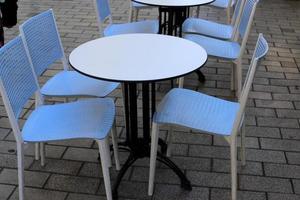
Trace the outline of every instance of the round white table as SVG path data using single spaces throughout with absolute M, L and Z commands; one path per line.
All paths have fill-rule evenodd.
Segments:
M 181 38 L 170 36 L 154 34 L 126 34 L 102 38 L 87 42 L 79 46 L 72 51 L 69 57 L 69 63 L 78 72 L 93 78 L 123 83 L 124 90 L 126 125 L 126 141 L 119 145 L 127 147 L 130 154 L 128 158 L 119 173 L 113 188 L 113 195 L 116 200 L 117 197 L 117 189 L 122 178 L 127 170 L 137 159 L 150 156 L 150 115 L 150 85 L 151 87 L 151 101 L 152 115 L 155 109 L 155 82 L 179 77 L 192 72 L 204 65 L 207 59 L 207 53 L 202 47 L 190 41 Z M 182 187 L 186 189 L 191 189 L 190 183 L 181 170 L 169 159 L 162 153 L 158 152 L 158 160 L 170 167 L 180 178 Z M 142 119 L 143 129 L 143 137 L 138 137 L 137 97 L 137 93 L 136 89 L 137 83 L 142 83 L 142 99 L 143 115 Z M 161 139 L 160 142 L 162 152 L 166 151 L 166 145 Z
M 182 24 L 185 20 L 185 19 L 189 17 L 189 7 L 198 6 L 209 4 L 216 0 L 132 0 L 132 1 L 146 5 L 157 6 L 159 7 L 159 26 L 160 24 L 159 33 L 169 34 L 168 35 L 182 36 Z

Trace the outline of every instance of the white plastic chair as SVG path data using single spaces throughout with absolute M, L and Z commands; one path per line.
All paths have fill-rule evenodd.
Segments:
M 192 17 L 185 20 L 182 26 L 182 31 L 187 34 L 189 33 L 194 34 L 198 34 L 225 40 L 233 39 L 235 38 L 233 38 L 236 33 L 242 13 L 245 0 L 238 0 L 234 11 L 231 24 L 225 24 L 198 18 L 196 18 Z
M 140 10 L 145 9 L 153 8 L 153 7 L 143 4 L 131 1 L 132 0 L 129 0 L 130 2 L 129 16 L 129 20 L 128 20 L 129 22 L 138 21 L 138 17 L 139 13 Z
M 77 72 L 69 70 L 68 62 L 65 56 L 63 48 L 55 20 L 54 14 L 52 9 L 51 9 L 32 17 L 24 22 L 19 28 L 26 49 L 29 55 L 30 61 L 33 65 L 35 73 L 39 77 L 57 61 L 61 61 L 63 65 L 63 70 L 52 77 L 41 87 L 41 93 L 45 96 L 52 96 L 68 98 L 69 97 L 105 97 L 118 87 L 119 83 L 98 80 L 82 75 Z M 39 149 L 38 144 L 36 144 L 36 159 L 39 160 Z M 44 164 L 44 155 L 41 155 L 42 166 Z M 40 148 L 44 148 L 43 144 L 41 144 Z
M 231 22 L 231 10 L 232 8 L 235 4 L 235 0 L 215 0 L 215 1 L 208 5 L 209 6 L 216 7 L 214 8 L 224 9 L 226 12 L 227 23 L 230 24 Z M 196 12 L 196 13 L 199 18 L 200 10 L 200 6 L 198 6 Z
M 156 113 L 154 114 L 152 126 L 150 168 L 149 182 L 148 195 L 153 194 L 155 172 L 159 130 L 159 124 L 178 125 L 190 128 L 210 134 L 223 136 L 230 145 L 231 161 L 231 180 L 232 200 L 237 200 L 236 194 L 237 190 L 237 149 L 236 142 L 238 133 L 241 132 L 241 154 L 242 164 L 245 165 L 245 133 L 243 129 L 244 125 L 243 123 L 245 106 L 255 73 L 258 61 L 265 56 L 268 50 L 268 44 L 260 33 L 258 40 L 246 78 L 239 102 L 232 102 L 224 100 L 218 98 L 194 91 L 185 89 L 172 89 L 163 99 L 157 108 Z M 168 151 L 170 151 L 171 145 L 171 139 L 169 139 L 168 147 Z M 172 134 L 167 137 L 172 138 Z
M 1 94 L 17 144 L 18 175 L 19 189 L 19 200 L 24 200 L 24 143 L 35 143 L 62 140 L 71 139 L 76 139 L 85 138 L 94 139 L 98 142 L 107 199 L 111 200 L 112 198 L 109 170 L 109 166 L 111 166 L 111 161 L 109 152 L 108 137 L 109 131 L 112 130 L 112 137 L 116 148 L 114 153 L 118 160 L 117 142 L 116 139 L 116 130 L 114 124 L 115 112 L 115 108 L 113 100 L 108 98 L 93 98 L 70 103 L 51 105 L 43 105 L 43 97 L 40 90 L 36 76 L 23 44 L 21 37 L 19 36 L 0 49 L 0 88 Z M 36 93 L 37 107 L 29 116 L 21 130 L 18 124 L 18 119 L 23 108 L 28 101 Z
M 233 40 L 224 41 L 224 40 L 214 38 L 196 34 L 185 34 L 184 38 L 195 42 L 200 45 L 206 50 L 208 55 L 218 58 L 229 60 L 233 62 L 231 77 L 231 89 L 236 91 L 236 96 L 239 97 L 241 91 L 242 85 L 242 68 L 241 64 L 246 45 L 251 28 L 256 8 L 257 4 L 260 0 L 246 0 L 238 27 Z M 241 37 L 241 44 L 238 42 Z
M 110 8 L 108 0 L 94 0 L 96 12 L 97 14 L 98 25 L 101 37 L 102 36 L 110 36 L 122 34 L 135 33 L 154 33 L 154 34 L 158 33 L 159 27 L 158 20 L 148 20 L 136 22 L 127 23 L 119 24 L 113 24 Z M 103 24 L 108 18 L 109 22 L 108 26 L 104 29 L 102 28 Z

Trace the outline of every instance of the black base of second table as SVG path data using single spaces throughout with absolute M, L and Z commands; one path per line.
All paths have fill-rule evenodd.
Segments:
M 141 158 L 150 157 L 150 149 L 151 151 L 150 142 L 151 142 L 150 135 L 150 129 L 151 117 L 155 110 L 155 83 L 142 83 L 142 90 L 143 132 L 143 137 L 138 137 L 138 123 L 137 98 L 136 83 L 123 83 L 123 95 L 125 107 L 126 127 L 126 141 L 120 144 L 120 149 L 124 149 L 130 152 L 128 159 L 126 161 L 122 167 L 113 186 L 113 190 L 112 191 L 114 200 L 118 198 L 118 188 L 123 177 L 128 169 L 136 160 Z M 161 147 L 161 152 L 157 151 L 157 160 L 163 163 L 173 170 L 177 174 L 181 181 L 181 187 L 187 190 L 192 190 L 190 182 L 176 164 L 175 164 L 168 158 L 164 154 L 166 151 L 166 145 L 164 141 L 160 139 L 159 144 Z M 151 84 L 151 108 L 152 112 L 150 114 L 150 92 L 149 87 Z
M 176 36 L 182 37 L 182 25 L 185 20 L 189 17 L 190 11 L 189 7 L 185 7 L 184 6 L 180 7 L 159 7 L 159 33 L 162 34 Z M 204 83 L 205 81 L 205 77 L 201 71 L 197 69 L 196 73 L 198 77 L 199 82 Z

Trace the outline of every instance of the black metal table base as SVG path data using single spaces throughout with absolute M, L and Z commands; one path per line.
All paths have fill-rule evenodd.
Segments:
M 138 131 L 138 121 L 137 98 L 137 83 L 133 82 L 123 84 L 124 96 L 125 109 L 126 125 L 126 141 L 119 143 L 120 148 L 130 152 L 129 156 L 119 172 L 118 176 L 114 183 L 112 192 L 113 194 L 113 199 L 118 199 L 118 188 L 123 177 L 128 169 L 136 160 L 141 158 L 150 157 L 150 149 L 151 151 L 150 142 L 151 142 L 150 135 L 150 131 L 151 117 L 155 110 L 155 96 L 156 98 L 155 84 L 150 82 L 142 83 L 142 112 L 143 132 L 143 136 L 139 138 Z M 181 185 L 184 189 L 191 190 L 191 185 L 189 181 L 181 170 L 168 158 L 164 154 L 166 153 L 167 147 L 166 143 L 160 138 L 158 143 L 160 147 L 160 151 L 157 152 L 157 160 L 163 163 L 173 170 L 177 174 L 181 181 Z
M 130 148 L 125 150 L 129 150 L 130 154 L 126 161 L 122 167 L 113 186 L 113 192 L 112 190 L 113 198 L 115 200 L 119 199 L 118 198 L 118 188 L 122 179 L 126 172 L 129 168 L 136 160 L 147 157 L 150 157 L 150 147 L 149 143 L 143 143 L 143 140 L 141 139 L 138 144 L 140 144 L 138 146 L 134 146 L 134 148 L 132 151 Z M 181 187 L 186 190 L 192 190 L 191 184 L 182 171 L 178 168 L 176 164 L 173 163 L 170 159 L 166 157 L 163 153 L 157 152 L 157 160 L 162 163 L 164 164 L 174 171 L 180 179 L 181 183 Z

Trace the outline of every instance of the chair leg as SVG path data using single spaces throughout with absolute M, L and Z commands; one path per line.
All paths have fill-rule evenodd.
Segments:
M 241 60 L 240 58 L 237 62 L 236 67 L 235 65 L 236 69 L 236 75 L 235 73 L 236 77 L 236 97 L 238 97 L 239 98 L 241 93 L 242 87 L 242 67 Z
M 157 154 L 158 142 L 159 126 L 158 124 L 153 122 L 152 124 L 152 128 L 151 145 L 150 163 L 149 184 L 148 187 L 148 195 L 151 196 L 153 195 L 154 185 L 155 174 L 156 162 Z
M 107 136 L 104 140 L 104 142 L 105 146 L 104 151 L 106 155 L 105 157 L 107 160 L 106 162 L 108 167 L 112 167 L 111 155 L 110 150 L 110 146 L 109 139 Z
M 178 86 L 179 88 L 183 88 L 184 82 L 184 77 L 180 77 L 182 78 L 179 78 L 179 82 Z
M 19 192 L 19 200 L 24 200 L 24 156 L 23 152 L 24 148 L 23 143 L 19 143 L 18 141 L 17 146 L 17 152 L 18 172 L 18 176 Z
M 171 124 L 169 127 L 169 130 L 167 138 L 167 144 L 168 146 L 166 155 L 167 157 L 171 157 L 172 148 L 173 142 L 173 127 Z
M 116 170 L 120 170 L 120 164 L 119 160 L 118 147 L 117 135 L 117 131 L 116 127 L 115 122 L 114 122 L 111 132 L 113 147 L 114 155 L 116 166 Z
M 40 156 L 40 154 L 39 150 L 40 152 L 39 147 L 39 143 L 35 143 L 34 146 L 35 144 L 35 160 L 39 160 Z
M 110 151 L 109 150 L 106 144 L 106 142 L 107 138 L 103 140 L 97 140 L 99 148 L 99 150 L 101 161 L 102 170 L 104 181 L 105 188 L 107 200 L 112 200 L 111 182 L 110 181 L 109 167 L 107 166 L 109 165 L 108 160 L 111 158 L 107 158 L 108 156 L 106 152 Z
M 241 158 L 242 166 L 245 166 L 246 165 L 246 161 L 245 148 L 245 143 L 246 141 L 245 138 L 246 140 L 245 135 L 245 123 L 243 123 L 241 129 L 241 153 L 240 151 L 241 155 Z
M 129 14 L 128 22 L 132 22 L 133 14 L 134 11 L 132 5 L 130 5 Z M 131 2 L 130 2 L 131 4 L 133 3 Z
M 139 9 L 136 9 L 135 14 L 135 20 L 134 18 L 135 22 L 138 21 Z
M 226 9 L 227 23 L 230 24 L 231 22 L 231 7 L 230 6 Z
M 197 6 L 196 11 L 196 17 L 198 17 L 199 19 L 200 13 L 200 6 Z
M 232 136 L 230 145 L 231 161 L 231 190 L 232 200 L 237 200 L 237 153 L 236 148 L 237 150 L 236 142 L 236 138 Z
M 231 80 L 230 87 L 231 91 L 235 91 L 236 87 L 235 89 L 236 83 L 236 79 L 235 81 L 236 77 L 236 68 L 235 64 L 232 64 L 231 69 Z
M 41 166 L 45 166 L 45 143 L 40 143 L 40 148 L 41 162 Z

